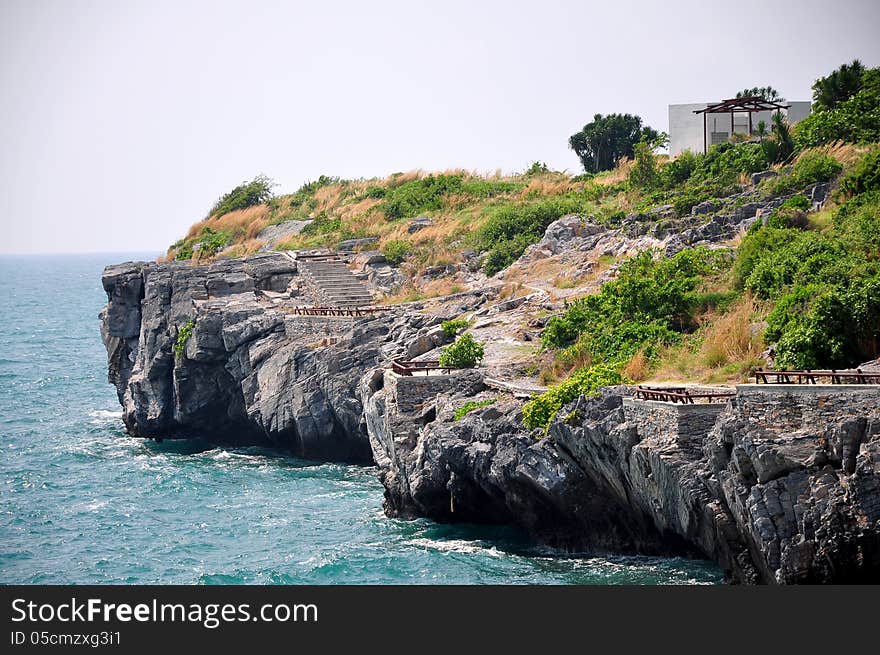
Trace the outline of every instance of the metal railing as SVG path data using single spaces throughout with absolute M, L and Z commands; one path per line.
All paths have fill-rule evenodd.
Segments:
M 289 314 L 308 316 L 324 316 L 347 317 L 361 317 L 392 310 L 391 307 L 376 306 L 364 307 L 337 307 L 315 306 L 304 306 L 300 307 L 288 307 L 284 309 Z
M 408 361 L 404 360 L 394 360 L 391 365 L 392 371 L 402 376 L 411 376 L 417 373 L 421 372 L 427 375 L 430 371 L 442 371 L 446 372 L 451 371 L 453 367 L 441 366 L 439 360 Z
M 705 400 L 710 403 L 717 401 L 724 402 L 735 396 L 735 392 L 692 392 L 688 389 L 683 387 L 673 387 L 659 388 L 645 387 L 640 385 L 635 388 L 635 397 L 640 399 L 667 402 L 686 404 L 694 404 L 698 400 Z
M 820 384 L 820 380 L 827 380 L 827 384 L 880 384 L 880 372 L 867 373 L 860 369 L 850 370 L 805 370 L 797 371 L 756 369 L 753 375 L 757 384 Z

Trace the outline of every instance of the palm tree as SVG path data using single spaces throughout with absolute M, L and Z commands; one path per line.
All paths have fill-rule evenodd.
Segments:
M 762 143 L 767 135 L 767 125 L 764 120 L 760 120 L 757 125 L 756 133 Z

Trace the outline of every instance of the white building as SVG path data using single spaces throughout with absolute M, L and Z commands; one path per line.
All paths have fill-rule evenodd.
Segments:
M 751 126 L 751 135 L 757 135 L 759 121 L 764 121 L 768 135 L 772 128 L 772 114 L 779 110 L 787 119 L 789 124 L 795 124 L 810 114 L 811 106 L 810 101 L 790 101 L 768 102 L 756 97 L 731 99 L 716 103 L 694 103 L 669 105 L 669 145 L 670 155 L 674 156 L 687 149 L 699 154 L 713 145 L 729 141 L 732 132 L 748 134 Z

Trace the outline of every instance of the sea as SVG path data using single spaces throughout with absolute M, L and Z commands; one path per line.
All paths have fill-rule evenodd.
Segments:
M 472 525 L 442 525 L 426 519 L 404 520 L 387 518 L 382 511 L 383 490 L 373 467 L 307 461 L 264 448 L 221 448 L 196 439 L 155 442 L 126 436 L 114 388 L 107 382 L 106 355 L 100 338 L 98 313 L 107 300 L 100 281 L 104 265 L 134 259 L 152 259 L 156 253 L 0 257 L 0 584 L 473 584 L 716 584 L 722 581 L 721 571 L 709 562 L 675 558 L 574 556 L 537 546 L 513 528 Z

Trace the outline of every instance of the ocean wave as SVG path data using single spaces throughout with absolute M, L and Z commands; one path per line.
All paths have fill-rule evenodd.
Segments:
M 492 557 L 502 557 L 504 554 L 493 545 L 487 546 L 479 542 L 463 540 L 441 540 L 426 538 L 417 538 L 402 542 L 406 545 L 428 549 L 446 553 L 483 554 Z

